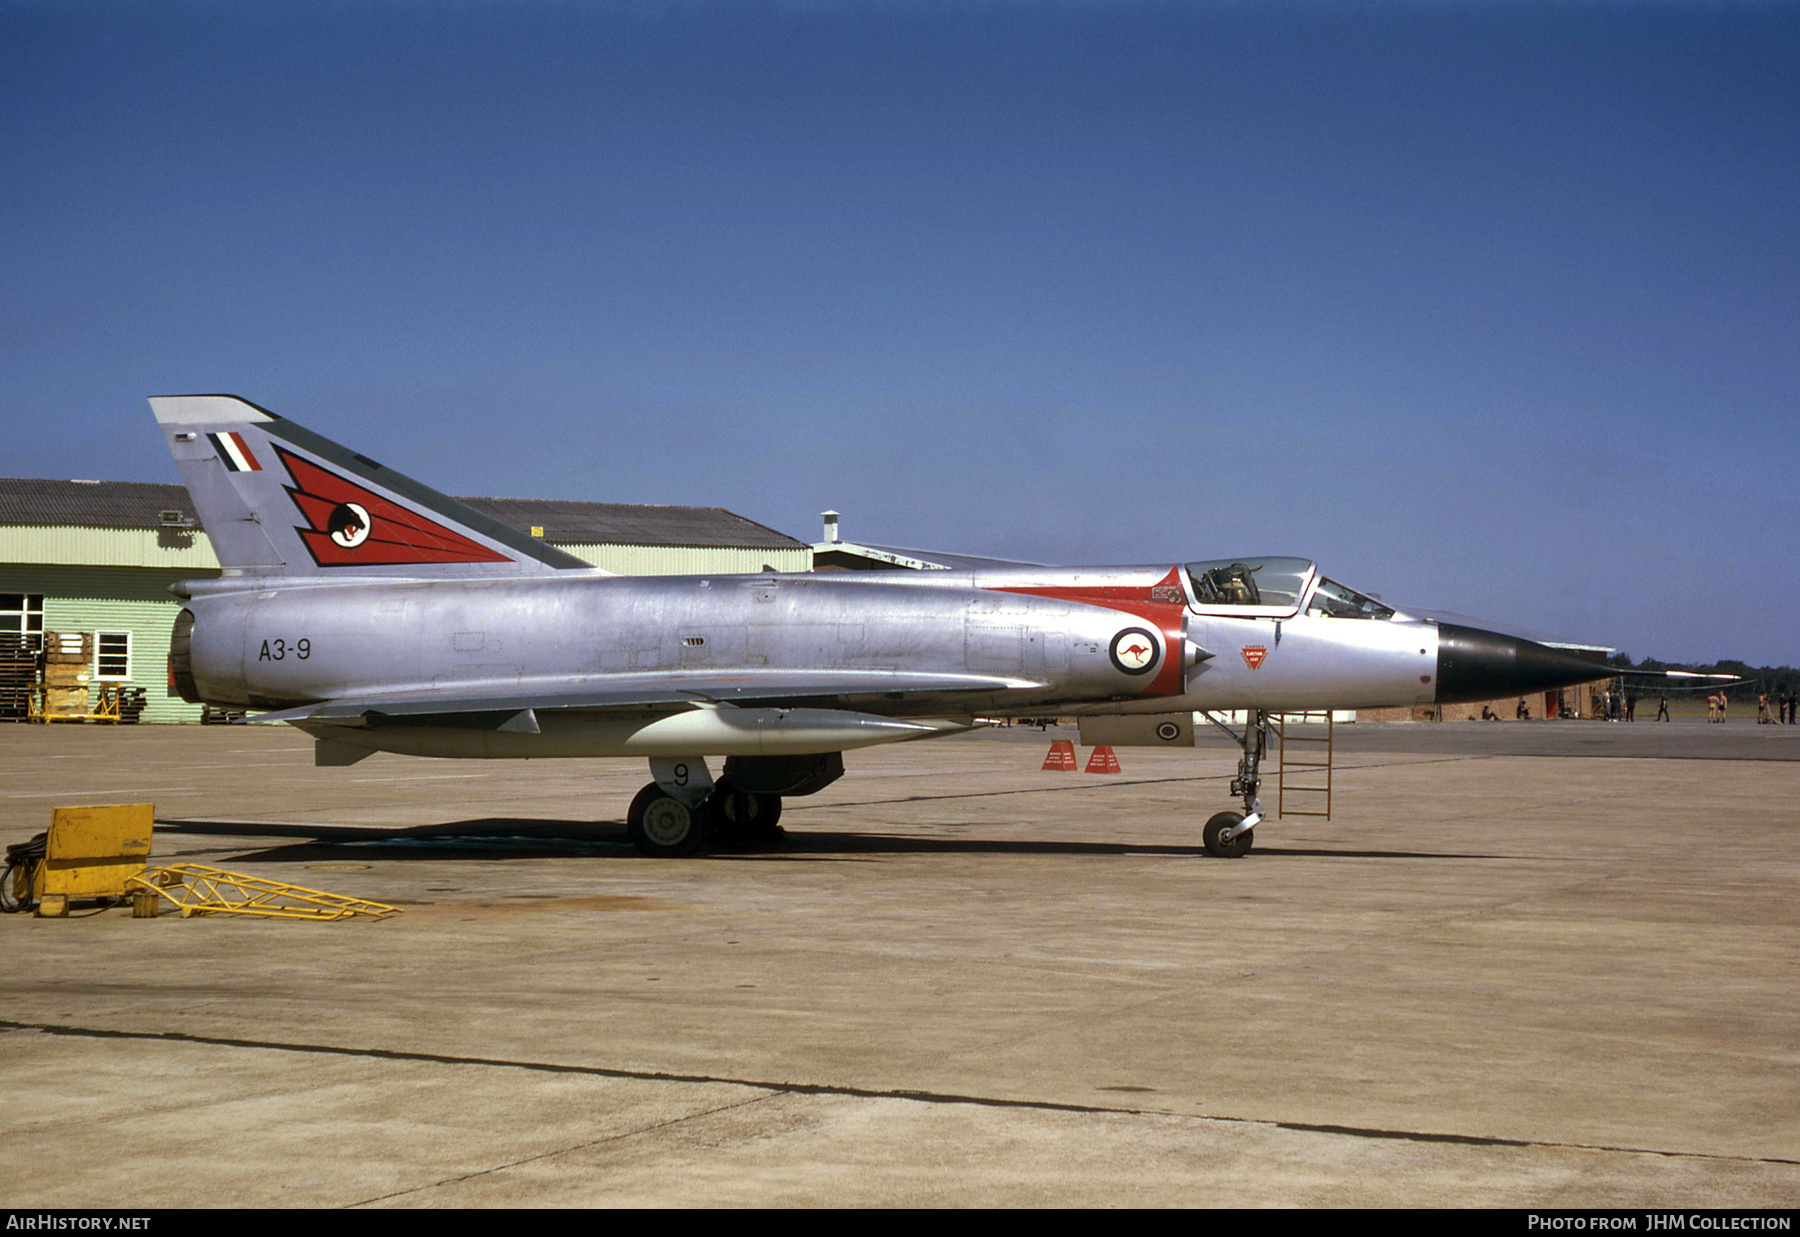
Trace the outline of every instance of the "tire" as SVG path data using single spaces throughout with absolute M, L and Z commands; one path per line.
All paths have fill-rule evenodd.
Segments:
M 778 824 L 782 809 L 781 796 L 740 791 L 729 780 L 721 780 L 707 803 L 714 827 L 721 835 L 734 841 L 751 842 L 766 842 L 782 836 L 784 832 Z
M 702 808 L 693 810 L 667 794 L 654 782 L 642 789 L 633 800 L 627 815 L 627 829 L 633 843 L 644 856 L 663 858 L 680 857 L 695 854 L 705 846 L 708 833 L 708 813 Z
M 1228 840 L 1223 838 L 1224 831 L 1236 826 L 1245 818 L 1241 812 L 1220 812 L 1209 819 L 1203 829 L 1203 843 L 1208 854 L 1221 858 L 1239 858 L 1249 853 L 1253 846 L 1254 829 L 1242 833 Z

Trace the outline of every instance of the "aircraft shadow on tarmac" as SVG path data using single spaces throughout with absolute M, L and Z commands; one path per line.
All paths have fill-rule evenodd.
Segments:
M 157 827 L 180 833 L 238 838 L 292 838 L 296 841 L 234 856 L 238 862 L 309 862 L 358 860 L 495 860 L 610 855 L 623 851 L 636 855 L 622 823 L 510 818 L 485 818 L 389 830 L 352 826 L 216 821 L 157 821 Z M 717 847 L 699 858 L 718 860 L 795 861 L 902 854 L 1033 855 L 1207 857 L 1201 845 L 1152 844 L 1115 841 L 1032 840 L 911 836 L 809 830 L 788 833 L 771 845 Z M 1515 858 L 1507 855 L 1389 850 L 1342 850 L 1273 845 L 1257 847 L 1251 857 L 1282 858 L 1485 860 Z

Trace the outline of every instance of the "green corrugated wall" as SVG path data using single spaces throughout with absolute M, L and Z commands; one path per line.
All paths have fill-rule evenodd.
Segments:
M 753 549 L 724 547 L 642 546 L 608 543 L 552 543 L 589 563 L 617 574 L 638 576 L 659 575 L 752 574 L 760 572 L 767 566 L 781 572 L 803 572 L 812 570 L 812 552 L 810 546 L 787 549 Z
M 166 665 L 171 631 L 181 605 L 166 591 L 168 583 L 195 576 L 191 570 L 132 567 L 87 567 L 0 563 L 0 591 L 43 594 L 46 630 L 61 632 L 131 631 L 131 686 L 145 688 L 147 706 L 140 719 L 144 722 L 198 721 L 201 709 L 168 694 Z

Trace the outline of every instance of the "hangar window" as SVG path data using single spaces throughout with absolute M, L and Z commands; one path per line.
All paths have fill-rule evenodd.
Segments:
M 21 636 L 26 647 L 34 651 L 40 649 L 44 627 L 44 596 L 36 594 L 0 593 L 0 639 L 10 636 Z
M 1313 570 L 1313 562 L 1300 558 L 1281 557 L 1199 562 L 1185 564 L 1197 607 L 1258 607 L 1274 610 L 1294 610 Z
M 131 632 L 98 632 L 96 642 L 96 679 L 102 681 L 121 681 L 130 679 L 130 654 Z
M 1369 597 L 1328 579 L 1322 579 L 1313 594 L 1307 612 L 1309 616 L 1386 620 L 1392 618 L 1394 610 Z

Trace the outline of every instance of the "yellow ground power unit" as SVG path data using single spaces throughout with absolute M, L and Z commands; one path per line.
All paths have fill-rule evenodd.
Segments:
M 123 898 L 132 892 L 135 881 L 144 874 L 150 851 L 154 817 L 153 804 L 54 808 L 43 857 L 30 867 L 15 869 L 14 879 L 25 886 L 14 891 L 36 903 L 38 916 L 57 917 L 67 915 L 70 900 Z

